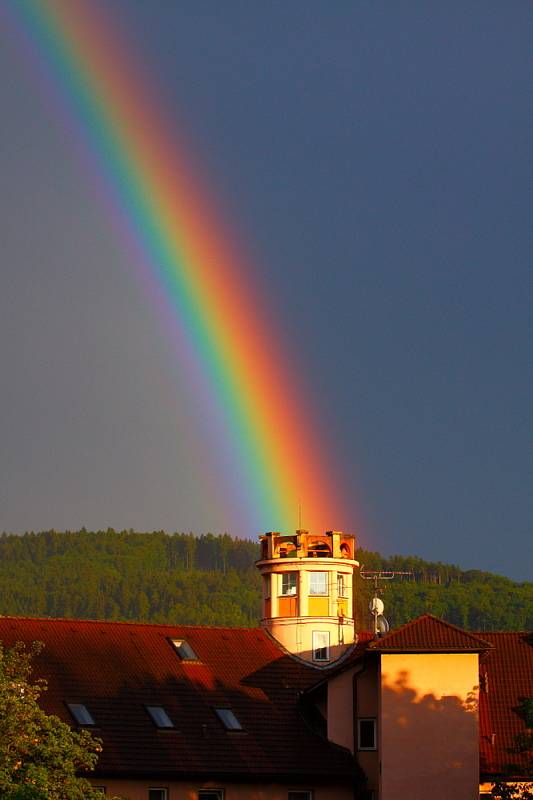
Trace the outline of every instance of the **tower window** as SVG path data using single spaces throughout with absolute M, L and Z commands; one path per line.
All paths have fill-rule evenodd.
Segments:
M 168 794 L 167 788 L 161 788 L 149 788 L 148 793 L 148 800 L 167 800 Z
M 346 589 L 345 578 L 344 574 L 339 573 L 337 576 L 337 593 L 339 598 L 346 598 L 347 596 Z
M 224 800 L 224 789 L 210 789 L 206 790 L 198 790 L 198 800 Z
M 328 596 L 328 572 L 310 572 L 310 583 L 309 594 L 311 595 Z
M 352 558 L 351 550 L 349 544 L 345 542 L 341 542 L 340 548 L 341 558 L 345 558 L 350 559 Z
M 324 541 L 314 541 L 309 543 L 308 548 L 308 557 L 325 558 L 331 558 L 331 549 L 328 543 Z
M 297 572 L 288 572 L 286 573 L 282 573 L 281 594 L 285 596 L 289 595 L 293 595 L 293 596 L 297 594 Z
M 329 654 L 330 634 L 326 631 L 313 631 L 312 638 L 313 660 L 316 661 L 329 661 Z

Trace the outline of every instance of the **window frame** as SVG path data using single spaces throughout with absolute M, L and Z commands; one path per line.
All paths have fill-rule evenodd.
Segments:
M 162 705 L 145 704 L 144 707 L 148 715 L 155 726 L 159 730 L 175 730 L 175 725 L 172 719 L 169 715 L 165 707 Z M 152 710 L 160 710 L 167 719 L 170 724 L 160 724 L 156 718 L 157 712 L 153 715 Z
M 330 646 L 331 642 L 330 631 L 312 630 L 312 660 L 319 663 L 325 663 L 330 661 Z M 319 647 L 315 645 L 315 636 L 327 636 L 327 645 Z M 320 650 L 326 650 L 326 657 L 317 657 L 316 653 Z
M 169 796 L 169 792 L 168 787 L 152 786 L 153 787 L 148 787 L 148 800 L 150 800 L 150 792 L 154 791 L 158 791 L 163 793 L 160 798 L 159 800 L 168 800 Z
M 377 749 L 377 722 L 376 718 L 363 717 L 357 719 L 357 747 L 358 751 L 367 752 L 375 752 Z M 361 723 L 372 723 L 373 727 L 373 746 L 367 747 L 363 747 L 361 744 Z
M 287 795 L 287 800 L 313 800 L 313 790 L 305 790 L 297 789 L 290 790 L 289 788 Z M 301 795 L 301 797 L 296 797 L 296 795 Z
M 337 573 L 337 594 L 338 598 L 343 599 L 348 599 L 348 588 L 346 584 L 346 577 L 345 573 Z M 340 591 L 340 586 L 342 588 Z
M 225 706 L 227 707 L 213 707 L 213 710 L 217 718 L 227 731 L 235 732 L 239 732 L 244 731 L 244 727 L 232 708 Z M 224 712 L 228 712 L 233 718 L 237 724 L 238 728 L 232 723 L 231 718 L 229 721 L 224 718 Z
M 186 662 L 200 662 L 200 659 L 190 644 L 186 639 L 178 637 L 170 637 L 168 641 L 169 641 L 173 649 L 177 654 L 181 661 Z
M 72 717 L 76 723 L 78 725 L 85 728 L 92 728 L 96 727 L 96 723 L 91 713 L 85 704 L 81 703 L 73 703 L 65 702 L 66 705 Z M 83 709 L 82 715 L 85 711 L 91 721 L 84 721 L 80 720 L 76 713 L 75 709 Z
M 281 581 L 280 592 L 280 596 L 285 597 L 296 597 L 298 589 L 298 571 L 289 571 L 281 573 L 282 578 Z M 284 588 L 284 579 L 287 578 L 287 582 L 291 584 Z M 294 579 L 294 585 L 292 585 L 292 579 Z M 291 578 L 291 581 L 289 582 L 288 578 Z M 287 587 L 290 591 L 286 591 Z
M 329 574 L 327 571 L 309 571 L 309 597 L 329 597 L 329 582 L 328 578 Z M 325 591 L 318 591 L 314 590 L 313 585 L 313 578 L 316 576 L 324 576 L 325 580 Z
M 211 793 L 216 792 L 219 794 L 219 800 L 225 800 L 225 788 L 211 788 L 209 789 L 205 788 L 198 790 L 197 795 L 198 800 L 206 800 L 202 796 L 209 792 Z

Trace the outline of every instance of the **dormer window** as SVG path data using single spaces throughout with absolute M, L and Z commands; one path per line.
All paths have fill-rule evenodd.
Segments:
M 77 723 L 82 726 L 95 726 L 95 721 L 85 705 L 77 703 L 67 703 L 67 706 L 70 712 Z
M 195 652 L 192 648 L 188 642 L 183 639 L 170 639 L 171 643 L 174 648 L 182 661 L 198 661 L 199 659 Z
M 160 706 L 146 706 L 147 711 L 157 728 L 162 729 L 171 729 L 175 727 L 174 724 L 168 715 L 164 707 Z
M 214 708 L 215 713 L 226 729 L 232 731 L 239 731 L 243 729 L 241 724 L 232 710 L 228 708 Z

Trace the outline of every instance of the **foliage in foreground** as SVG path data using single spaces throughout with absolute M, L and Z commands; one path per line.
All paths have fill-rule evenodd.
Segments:
M 8 650 L 0 644 L 0 796 L 6 800 L 101 800 L 102 795 L 90 785 L 89 781 L 78 776 L 79 771 L 88 772 L 94 770 L 101 747 L 100 741 L 85 730 L 74 731 L 57 717 L 45 714 L 38 704 L 38 699 L 47 686 L 43 680 L 30 681 L 32 657 L 41 650 L 42 645 L 36 643 L 29 649 L 20 642 Z

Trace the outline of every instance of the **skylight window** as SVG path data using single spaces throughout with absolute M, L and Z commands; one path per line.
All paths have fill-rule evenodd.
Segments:
M 155 725 L 159 728 L 164 729 L 174 728 L 174 724 L 168 715 L 164 707 L 160 706 L 146 706 L 146 709 Z
M 92 716 L 88 710 L 85 705 L 81 704 L 73 703 L 67 703 L 67 707 L 75 720 L 79 725 L 90 726 L 94 726 L 95 722 Z
M 181 659 L 185 661 L 198 661 L 199 659 L 195 652 L 192 648 L 188 642 L 182 639 L 170 639 L 171 643 Z
M 234 731 L 243 730 L 241 723 L 239 721 L 231 709 L 227 708 L 215 708 L 214 710 L 220 720 L 226 729 Z

